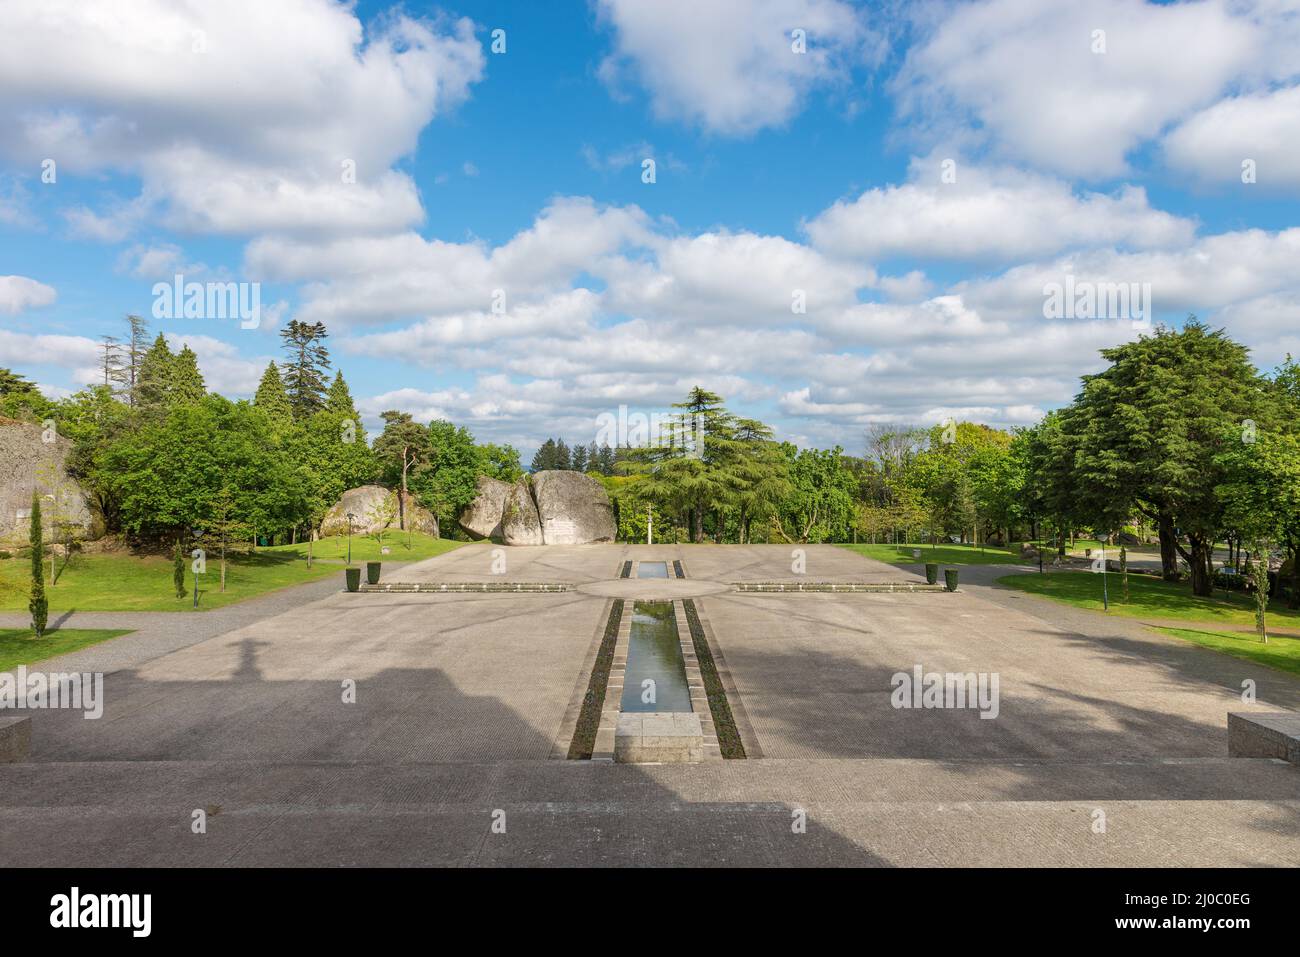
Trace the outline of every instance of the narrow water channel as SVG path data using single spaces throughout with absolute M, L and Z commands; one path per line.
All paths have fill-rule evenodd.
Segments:
M 639 602 L 634 603 L 623 692 L 620 707 L 621 712 L 688 712 L 692 710 L 673 606 L 672 602 Z M 653 701 L 645 701 L 647 680 L 653 680 Z

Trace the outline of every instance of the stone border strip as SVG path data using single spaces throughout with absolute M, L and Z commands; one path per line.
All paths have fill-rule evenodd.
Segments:
M 706 675 L 706 689 L 721 702 L 717 713 L 723 729 L 719 744 L 727 743 L 722 755 L 726 759 L 761 759 L 763 753 L 712 627 L 706 614 L 701 599 L 685 599 L 688 621 L 692 626 L 692 637 L 696 644 L 698 655 L 707 656 L 707 661 L 701 672 Z
M 704 760 L 722 760 L 722 755 L 714 713 L 711 706 L 711 701 L 701 669 L 695 640 L 686 611 L 684 599 L 673 602 L 680 645 L 686 672 L 688 688 L 693 711 L 699 716 L 702 730 Z
M 575 682 L 571 696 L 550 754 L 551 759 L 569 759 L 571 749 L 579 745 L 575 739 L 585 703 L 590 695 L 603 694 L 603 678 L 592 678 L 599 669 L 603 673 L 601 655 L 611 616 L 614 611 L 616 599 L 607 599 L 604 603 L 593 632 L 592 639 L 584 657 L 582 669 Z
M 571 591 L 572 587 L 569 583 L 523 582 L 392 582 L 373 585 L 363 583 L 359 589 L 359 593 L 558 593 Z
M 785 593 L 811 592 L 870 593 L 921 592 L 944 592 L 948 589 L 942 584 L 914 583 L 904 582 L 868 583 L 801 582 L 731 582 L 739 592 L 762 592 Z
M 611 599 L 605 603 L 585 660 L 585 666 L 577 681 L 550 755 L 551 759 L 589 759 L 596 742 L 595 733 L 588 737 L 590 725 L 595 724 L 598 732 L 604 702 L 608 695 L 608 682 L 613 653 L 613 641 L 623 615 L 625 603 L 622 599 Z
M 634 601 L 618 600 L 621 617 L 617 627 L 616 638 L 605 693 L 601 703 L 600 718 L 591 760 L 609 763 L 613 763 L 615 750 L 617 726 L 626 673 L 627 658 Z

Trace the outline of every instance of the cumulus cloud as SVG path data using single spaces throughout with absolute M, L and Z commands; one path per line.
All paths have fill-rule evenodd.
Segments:
M 1167 159 L 1173 168 L 1189 173 L 1206 182 L 1242 184 L 1243 162 L 1253 160 L 1255 181 L 1262 188 L 1300 189 L 1300 85 L 1269 92 L 1228 98 L 1188 118 L 1169 134 L 1163 143 Z
M 1078 191 L 1062 180 L 1026 171 L 953 162 L 954 181 L 944 182 L 944 157 L 912 160 L 908 183 L 868 189 L 853 201 L 839 201 L 805 225 L 813 245 L 838 255 L 874 258 L 900 256 L 973 261 L 1003 261 L 1048 255 L 1066 248 L 1113 245 L 1140 248 L 1186 245 L 1194 235 L 1195 223 L 1150 207 L 1144 189 L 1127 185 L 1113 194 Z
M 119 171 L 140 177 L 139 205 L 162 211 L 177 228 L 219 233 L 373 231 L 406 227 L 423 217 L 418 192 L 407 174 L 391 169 L 394 162 L 414 149 L 420 131 L 437 113 L 457 105 L 483 73 L 484 57 L 469 20 L 430 22 L 398 14 L 384 17 L 366 33 L 350 7 L 325 0 L 290 0 L 270 5 L 253 0 L 181 5 L 155 0 L 118 5 L 108 17 L 98 7 L 68 0 L 19 0 L 0 6 L 0 118 L 7 131 L 1 149 L 18 162 L 32 165 L 50 157 L 69 172 Z M 130 233 L 135 206 L 105 211 L 77 208 L 66 213 L 76 234 L 115 241 Z
M 616 90 L 625 79 L 632 78 L 649 92 L 656 116 L 667 119 L 680 119 L 724 135 L 745 135 L 766 127 L 781 125 L 797 114 L 810 90 L 845 82 L 856 62 L 875 61 L 882 51 L 880 38 L 868 27 L 863 13 L 844 0 L 714 0 L 705 4 L 692 0 L 597 0 L 601 20 L 613 27 L 615 51 L 601 63 L 600 74 Z M 794 52 L 791 36 L 796 28 L 806 32 L 806 53 Z
M 1136 0 L 1096 0 L 1087 4 L 1044 4 L 1036 0 L 989 0 L 944 6 L 942 15 L 924 21 L 920 41 L 910 50 L 893 86 L 904 118 L 919 127 L 923 136 L 970 136 L 978 128 L 990 149 L 1015 161 L 1086 178 L 1116 176 L 1126 173 L 1129 153 L 1144 142 L 1157 139 L 1168 126 L 1213 104 L 1235 86 L 1262 87 L 1298 72 L 1296 45 L 1300 32 L 1293 5 L 1275 0 L 1157 4 Z M 1097 30 L 1104 31 L 1104 52 L 1094 52 Z
M 55 335 L 36 335 L 0 329 L 0 364 L 7 366 L 59 366 L 72 370 L 84 370 L 78 374 L 80 381 L 88 381 L 94 374 L 83 371 L 94 369 L 99 359 L 98 344 L 92 339 L 79 336 Z
M 27 277 L 15 275 L 0 276 L 0 311 L 13 315 L 30 308 L 45 306 L 54 302 L 57 296 L 54 288 Z

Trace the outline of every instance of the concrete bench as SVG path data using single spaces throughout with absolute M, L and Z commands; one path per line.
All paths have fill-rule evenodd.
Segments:
M 22 762 L 28 760 L 30 749 L 31 726 L 30 717 L 0 716 L 0 763 Z
M 1229 755 L 1236 757 L 1253 757 L 1280 758 L 1300 766 L 1300 713 L 1285 712 L 1273 713 L 1229 712 L 1228 718 Z
M 698 714 L 683 712 L 634 712 L 619 714 L 615 737 L 614 760 L 621 763 L 685 763 L 703 761 L 703 731 Z

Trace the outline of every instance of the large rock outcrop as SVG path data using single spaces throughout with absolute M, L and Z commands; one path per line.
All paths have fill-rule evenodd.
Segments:
M 338 502 L 328 510 L 321 524 L 321 536 L 347 534 L 349 529 L 347 513 L 354 515 L 351 528 L 353 534 L 372 534 L 386 528 L 397 529 L 401 528 L 401 514 L 398 493 L 378 485 L 367 485 L 345 491 Z M 436 536 L 440 535 L 436 515 L 408 500 L 407 509 L 408 526 L 413 530 Z
M 513 486 L 485 477 L 478 480 L 478 496 L 462 512 L 457 521 L 472 535 L 512 545 L 583 544 L 614 541 L 616 530 L 612 507 L 603 485 L 591 477 L 572 471 L 547 470 L 525 477 Z
M 604 486 L 595 479 L 576 471 L 554 470 L 535 473 L 532 477 L 532 484 L 545 544 L 582 544 L 614 541 L 616 531 L 613 510 Z
M 475 499 L 462 511 L 458 518 L 458 522 L 471 536 L 481 539 L 501 539 L 501 523 L 507 500 L 512 490 L 511 484 L 485 476 L 479 476 L 476 483 L 477 494 Z
M 513 486 L 506 498 L 500 523 L 501 539 L 506 545 L 540 545 L 545 543 L 538 512 L 526 476 Z
M 42 496 L 42 517 L 46 542 L 97 539 L 104 533 L 103 520 L 78 483 L 68 475 L 65 465 L 74 443 L 41 425 L 0 418 L 0 546 L 17 546 L 29 542 L 30 516 L 33 489 Z

